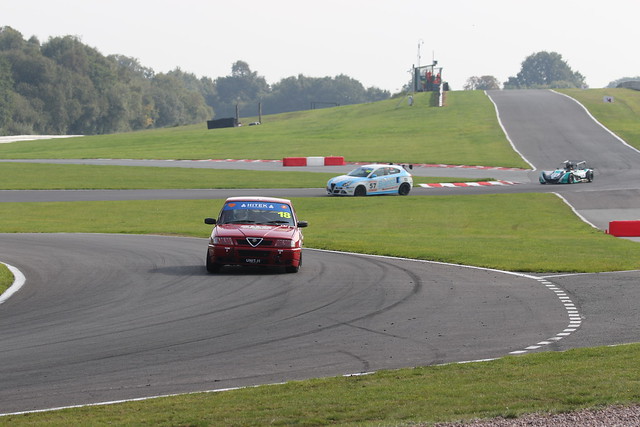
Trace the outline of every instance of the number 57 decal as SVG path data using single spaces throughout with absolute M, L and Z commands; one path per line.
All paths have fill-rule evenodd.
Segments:
M 377 182 L 373 181 L 375 182 L 370 182 L 369 185 L 369 190 L 376 190 L 377 186 Z

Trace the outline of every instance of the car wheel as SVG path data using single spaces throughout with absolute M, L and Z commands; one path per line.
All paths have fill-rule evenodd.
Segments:
M 299 270 L 302 264 L 302 260 L 301 258 L 297 266 L 293 266 L 293 265 L 285 267 L 285 272 L 288 273 L 297 273 Z
M 211 261 L 208 254 L 207 253 L 206 260 L 206 268 L 209 273 L 218 273 L 220 270 L 222 266 L 220 264 L 211 262 Z
M 297 266 L 293 266 L 293 265 L 285 267 L 285 271 L 288 273 L 297 273 L 302 265 L 302 255 L 300 255 L 300 258 Z
M 569 184 L 574 184 L 576 181 L 575 176 L 572 174 L 570 174 L 569 177 Z
M 546 184 L 546 177 L 544 172 L 541 172 L 539 176 L 539 183 L 542 184 Z
M 407 183 L 405 182 L 400 185 L 398 193 L 399 195 L 404 196 L 408 195 L 411 189 L 411 186 Z
M 593 175 L 594 177 L 593 171 L 589 171 L 587 174 L 587 178 L 588 182 L 592 182 L 593 180 Z
M 359 197 L 361 197 L 366 196 L 367 192 L 366 193 L 366 188 L 363 186 L 357 186 L 354 192 L 354 196 Z

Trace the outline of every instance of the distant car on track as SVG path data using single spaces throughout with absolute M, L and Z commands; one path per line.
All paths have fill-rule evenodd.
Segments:
M 298 271 L 302 263 L 302 255 L 303 235 L 300 229 L 308 225 L 307 221 L 299 221 L 290 200 L 270 197 L 233 197 L 226 200 L 217 219 L 205 218 L 204 223 L 215 226 L 210 237 L 206 258 L 206 268 L 211 273 L 217 273 L 223 265 L 284 267 L 287 272 L 294 273 Z
M 370 195 L 391 194 L 408 195 L 413 185 L 413 180 L 411 175 L 403 166 L 390 164 L 368 164 L 357 168 L 345 175 L 338 176 L 331 179 L 327 182 L 326 190 L 328 195 L 345 196 L 363 196 Z
M 588 168 L 585 161 L 579 161 L 565 160 L 560 167 L 552 171 L 542 171 L 539 176 L 539 182 L 542 184 L 570 184 L 584 182 L 592 182 L 594 175 L 593 169 Z

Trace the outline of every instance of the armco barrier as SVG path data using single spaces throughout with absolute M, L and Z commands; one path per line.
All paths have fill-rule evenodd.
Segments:
M 631 221 L 613 221 L 609 222 L 609 228 L 607 232 L 609 234 L 618 237 L 640 237 L 640 221 L 636 220 Z
M 287 166 L 291 167 L 296 166 L 340 166 L 345 165 L 344 157 L 340 156 L 336 156 L 320 157 L 315 156 L 313 157 L 291 157 L 283 158 L 283 166 Z

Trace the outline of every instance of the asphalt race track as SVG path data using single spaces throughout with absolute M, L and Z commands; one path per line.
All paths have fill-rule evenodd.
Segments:
M 597 123 L 582 106 L 570 98 L 550 91 L 490 91 L 489 95 L 497 106 L 505 130 L 519 152 L 539 170 L 553 169 L 564 160 L 585 160 L 595 171 L 594 182 L 585 185 L 545 186 L 563 195 L 580 214 L 600 229 L 606 229 L 609 221 L 635 219 L 640 218 L 640 200 L 637 196 L 640 188 L 640 153 Z M 537 172 L 531 180 L 537 182 Z
M 186 392 L 210 390 L 403 367 L 483 359 L 527 352 L 637 342 L 640 311 L 634 304 L 640 296 L 640 272 L 628 272 L 537 277 L 451 265 L 311 250 L 304 250 L 304 265 L 299 274 L 284 274 L 278 271 L 228 268 L 219 275 L 208 275 L 203 265 L 207 239 L 99 234 L 0 234 L 0 260 L 19 268 L 27 278 L 26 285 L 0 306 L 0 413 L 6 413 Z M 640 213 L 637 195 L 640 179 L 633 169 L 640 155 L 600 126 L 575 101 L 550 91 L 490 91 L 506 132 L 517 149 L 536 169 L 551 169 L 565 159 L 586 160 L 596 167 L 594 183 L 565 186 L 542 186 L 537 183 L 537 171 L 503 172 L 517 177 L 522 184 L 505 187 L 454 189 L 414 189 L 412 195 L 552 191 L 562 194 L 589 222 L 602 229 L 612 219 L 635 219 Z M 0 191 L 0 201 L 115 200 L 143 198 L 222 198 L 235 194 L 233 190 L 125 191 Z M 318 189 L 272 190 L 267 195 L 289 197 L 324 196 Z M 488 175 L 486 171 L 457 170 L 452 173 Z M 274 165 L 244 165 L 269 169 Z M 215 168 L 216 162 L 200 163 Z M 442 176 L 454 176 L 448 169 Z
M 0 408 L 5 412 L 188 391 L 205 390 L 376 370 L 501 356 L 554 336 L 565 329 L 569 322 L 565 308 L 556 295 L 534 279 L 505 273 L 410 261 L 305 250 L 304 267 L 297 275 L 258 269 L 226 269 L 219 275 L 208 275 L 202 265 L 206 239 L 151 236 L 55 234 L 2 235 L 0 257 L 13 265 L 20 265 L 30 284 L 4 303 L 0 312 L 0 378 Z

